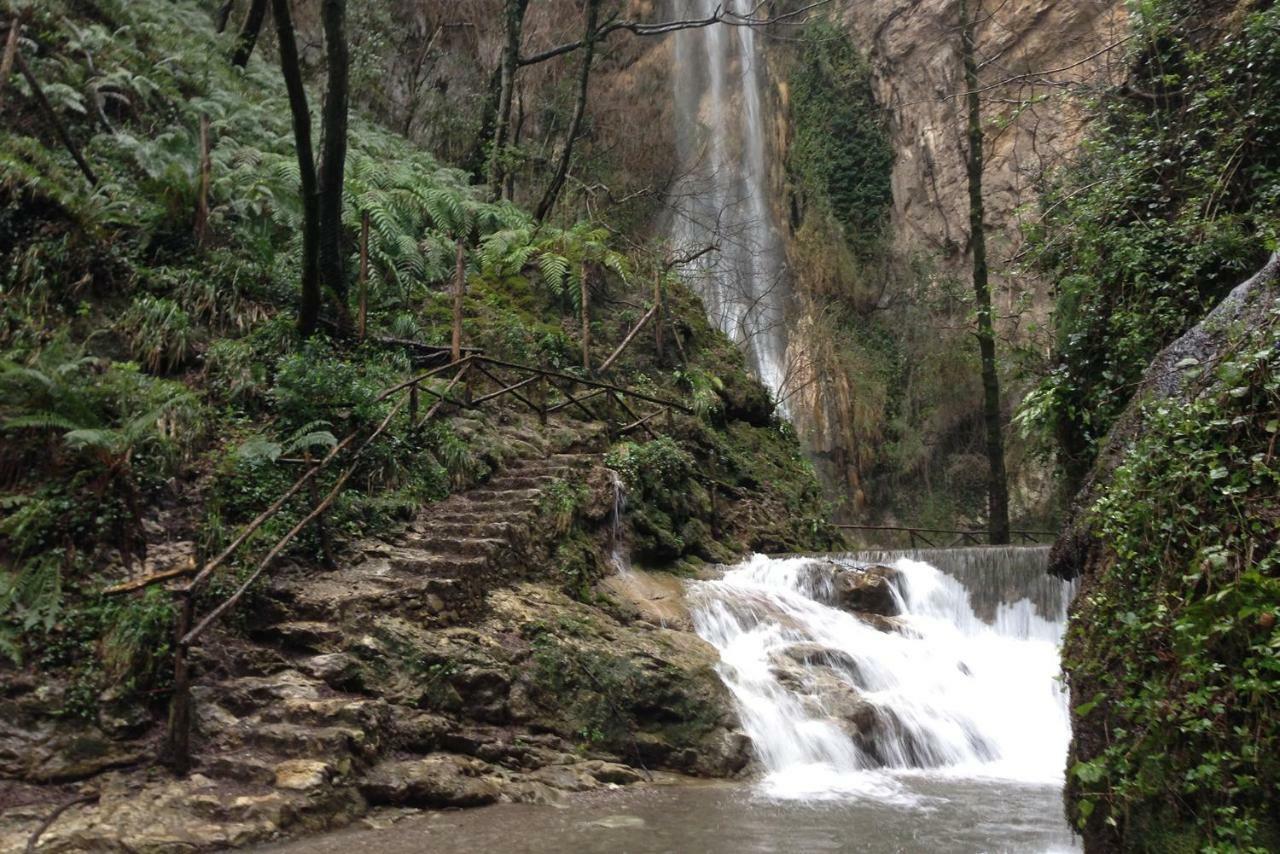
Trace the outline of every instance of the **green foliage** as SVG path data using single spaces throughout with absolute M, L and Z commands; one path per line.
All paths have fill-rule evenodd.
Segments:
M 483 240 L 479 254 L 479 264 L 482 275 L 498 278 L 522 274 L 527 268 L 536 266 L 544 290 L 563 304 L 576 310 L 581 309 L 581 285 L 584 265 L 594 264 L 612 272 L 625 282 L 629 275 L 629 266 L 625 257 L 608 246 L 608 230 L 584 221 L 568 229 L 561 229 L 546 225 L 522 227 L 495 232 Z
M 581 646 L 568 638 L 560 638 L 542 626 L 534 626 L 536 634 L 532 641 L 533 652 L 530 678 L 537 696 L 558 708 L 566 728 L 575 732 L 586 746 L 595 746 L 625 754 L 635 750 L 632 734 L 640 725 L 635 709 L 643 702 L 642 694 L 643 680 L 635 662 L 626 657 L 603 653 Z
M 1280 839 L 1275 807 L 1280 780 L 1280 559 L 1275 538 L 1280 511 L 1280 459 L 1275 454 L 1280 421 L 1280 367 L 1277 363 L 1279 304 L 1267 329 L 1239 330 L 1236 348 L 1198 383 L 1206 387 L 1190 404 L 1149 406 L 1139 438 L 1091 511 L 1091 521 L 1107 549 L 1107 567 L 1089 581 L 1068 634 L 1064 662 L 1076 697 L 1087 699 L 1074 710 L 1076 738 L 1068 785 L 1070 816 L 1095 839 L 1113 838 L 1126 850 L 1158 851 L 1171 834 L 1181 835 L 1191 851 L 1275 851 Z
M 817 19 L 805 28 L 795 68 L 790 74 L 794 139 L 789 149 L 789 165 L 801 196 L 832 216 L 842 226 L 848 239 L 865 242 L 879 235 L 884 227 L 885 215 L 892 201 L 890 179 L 894 153 L 887 134 L 885 114 L 875 103 L 870 86 L 870 71 L 865 61 L 843 30 L 831 23 Z
M 135 358 L 151 373 L 171 372 L 183 366 L 191 358 L 194 347 L 194 330 L 189 317 L 173 300 L 143 294 L 138 297 L 117 323 L 117 329 L 125 335 Z
M 572 484 L 562 479 L 557 478 L 547 485 L 543 490 L 539 505 L 539 514 L 557 535 L 562 535 L 568 532 L 572 526 L 579 508 L 585 503 L 587 496 L 586 486 L 580 483 Z
M 1155 0 L 1136 7 L 1129 83 L 1102 96 L 1094 109 L 1093 131 L 1078 164 L 1065 173 L 1044 197 L 1044 223 L 1030 235 L 1043 271 L 1057 282 L 1057 365 L 1023 412 L 1023 426 L 1053 438 L 1068 478 L 1078 483 L 1092 463 L 1098 444 L 1124 407 L 1141 372 L 1159 350 L 1200 318 L 1226 291 L 1252 274 L 1276 245 L 1280 208 L 1280 101 L 1273 96 L 1280 87 L 1280 10 L 1269 3 L 1206 23 L 1203 5 L 1185 0 Z

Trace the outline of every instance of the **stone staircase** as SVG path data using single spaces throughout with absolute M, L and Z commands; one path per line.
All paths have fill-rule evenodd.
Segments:
M 558 452 L 526 428 L 517 438 L 507 437 L 505 447 L 516 446 L 521 454 L 480 485 L 423 508 L 398 535 L 355 543 L 334 570 L 293 569 L 274 581 L 265 620 L 249 630 L 252 644 L 231 639 L 201 667 L 211 676 L 220 671 L 228 676 L 204 680 L 194 690 L 201 772 L 209 777 L 302 792 L 342 790 L 391 750 L 420 754 L 435 749 L 437 736 L 449 729 L 438 718 L 364 694 L 369 665 L 386 653 L 367 634 L 378 621 L 390 618 L 429 631 L 467 624 L 483 613 L 487 592 L 524 577 L 529 561 L 548 540 L 541 509 L 547 491 L 557 480 L 580 484 L 601 467 L 600 453 Z M 413 735 L 414 726 L 432 731 L 428 736 Z
M 290 612 L 290 621 L 341 623 L 359 614 L 393 609 L 430 627 L 450 625 L 474 616 L 488 588 L 520 576 L 527 548 L 539 538 L 540 510 L 547 488 L 558 480 L 581 483 L 600 462 L 599 454 L 558 454 L 520 461 L 478 487 L 425 507 L 400 535 L 388 539 L 357 542 L 355 559 L 337 569 L 283 579 L 274 588 Z M 279 625 L 278 630 L 291 634 L 292 628 Z

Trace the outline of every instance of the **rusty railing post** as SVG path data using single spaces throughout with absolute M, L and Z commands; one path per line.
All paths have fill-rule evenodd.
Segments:
M 664 365 L 663 315 L 661 282 L 662 278 L 661 269 L 655 273 L 654 287 L 655 321 L 655 341 L 656 361 L 659 366 Z
M 175 644 L 174 655 L 174 675 L 163 757 L 164 761 L 177 776 L 184 776 L 189 772 L 191 763 L 190 748 L 192 701 L 190 689 L 189 646 L 182 640 L 191 628 L 193 609 L 193 593 L 185 587 L 176 594 Z
M 580 272 L 581 331 L 583 366 L 584 372 L 588 377 L 591 373 L 590 360 L 590 303 L 589 270 L 587 263 L 583 261 Z
M 322 513 L 314 520 L 321 546 L 323 560 L 326 568 L 331 569 L 336 567 L 331 544 L 324 518 L 324 514 Z M 308 486 L 310 503 L 314 507 L 320 503 L 318 476 L 313 476 L 310 480 Z M 312 468 L 316 465 L 312 457 L 310 449 L 305 449 L 304 454 L 304 463 L 307 468 Z
M 463 242 L 460 237 L 456 242 L 455 277 L 453 287 L 453 304 L 451 362 L 456 363 L 461 359 L 462 333 L 463 301 L 465 291 L 465 259 Z
M 539 407 L 539 420 L 541 425 L 545 426 L 548 420 L 547 405 L 548 396 L 547 379 L 546 374 L 541 374 L 538 384 L 538 388 L 537 399 Z

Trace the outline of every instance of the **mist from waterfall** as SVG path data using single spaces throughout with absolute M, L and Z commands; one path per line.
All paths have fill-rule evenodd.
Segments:
M 909 782 L 920 775 L 1002 780 L 1019 785 L 1061 786 L 1070 731 L 1066 692 L 1058 679 L 1058 656 L 1072 587 L 1044 573 L 1044 549 L 966 549 L 925 554 L 829 555 L 821 560 L 855 573 L 870 557 L 896 569 L 892 590 L 899 615 L 888 626 L 833 607 L 827 576 L 813 573 L 814 559 L 756 557 L 728 570 L 722 579 L 693 585 L 694 622 L 699 635 L 720 650 L 720 673 L 733 695 L 765 775 L 761 789 L 772 797 L 812 800 L 853 797 L 910 805 L 919 802 Z
M 672 212 L 671 239 L 675 255 L 688 257 L 715 246 L 685 268 L 685 274 L 702 296 L 711 320 L 745 350 L 750 366 L 786 410 L 786 311 L 789 292 L 784 247 L 770 200 L 763 90 L 765 82 L 755 27 L 721 25 L 678 31 L 675 40 L 675 110 L 680 176 L 669 199 Z M 673 0 L 673 12 L 680 18 L 708 18 L 720 7 L 731 13 L 747 14 L 756 5 L 750 0 Z

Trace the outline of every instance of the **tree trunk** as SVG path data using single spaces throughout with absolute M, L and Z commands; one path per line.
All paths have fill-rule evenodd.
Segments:
M 323 0 L 321 7 L 327 60 L 327 88 L 323 105 L 323 135 L 321 159 L 319 169 L 319 197 L 320 263 L 321 279 L 334 297 L 341 330 L 349 331 L 351 325 L 347 303 L 348 288 L 345 275 L 345 254 L 342 250 L 342 211 L 344 174 L 348 129 L 349 73 L 349 52 L 345 30 L 346 0 Z
M 456 242 L 456 253 L 455 276 L 453 284 L 452 303 L 453 309 L 452 322 L 451 363 L 457 363 L 461 358 L 463 306 L 466 284 L 466 271 L 463 239 L 458 238 Z
M 580 131 L 587 104 L 590 73 L 597 37 L 599 11 L 602 0 L 588 0 L 583 55 L 579 73 L 577 96 L 574 111 L 556 170 L 536 210 L 535 218 L 541 222 L 551 211 L 562 189 L 571 163 L 574 144 Z
M 489 187 L 491 199 L 496 201 L 501 195 L 504 176 L 504 149 L 507 143 L 516 73 L 518 69 L 523 23 L 529 0 L 505 0 L 505 32 L 506 38 L 501 63 L 499 95 L 494 124 L 493 142 L 489 163 Z
M 590 355 L 591 332 L 590 327 L 590 287 L 589 266 L 584 262 L 581 267 L 580 274 L 581 331 L 583 364 L 584 374 L 591 376 Z
M 244 22 L 237 38 L 237 44 L 231 59 L 233 65 L 242 68 L 246 65 L 254 50 L 267 9 L 267 0 L 252 0 Z
M 492 72 L 486 88 L 486 93 L 481 108 L 480 127 L 472 144 L 460 161 L 461 168 L 471 173 L 475 181 L 488 180 L 487 146 L 494 139 L 497 112 L 500 95 L 502 75 L 501 62 Z
M 299 319 L 299 331 L 305 337 L 314 333 L 318 323 L 321 300 L 318 254 L 320 234 L 318 185 L 311 139 L 311 121 L 288 0 L 272 0 L 279 45 L 282 72 L 288 94 L 294 129 L 296 154 L 298 158 L 303 209 L 301 295 Z
M 234 0 L 225 0 L 219 7 L 215 15 L 215 31 L 219 34 L 225 32 L 231 14 L 234 6 Z
M 1005 468 L 1003 430 L 985 236 L 985 216 L 983 196 L 983 174 L 984 158 L 977 62 L 975 52 L 976 15 L 969 15 L 969 0 L 960 0 L 962 22 L 962 49 L 968 118 L 968 145 L 967 168 L 970 205 L 970 238 L 973 261 L 973 278 L 984 397 L 984 416 L 990 474 L 988 491 L 990 540 L 993 545 L 1009 544 L 1010 538 L 1007 474 Z

